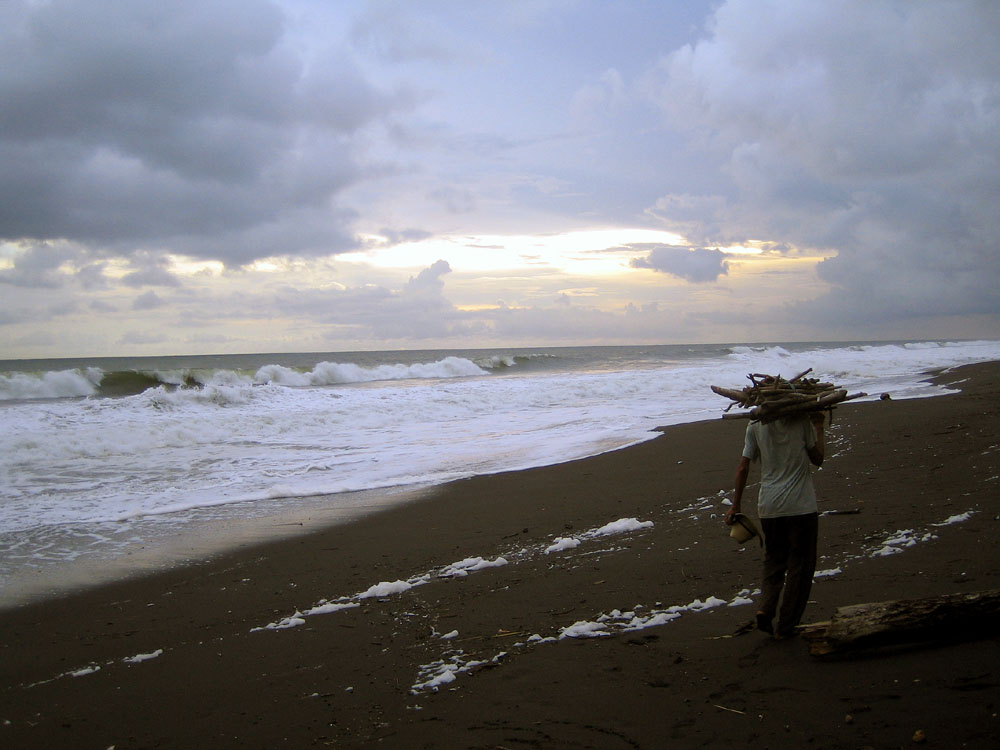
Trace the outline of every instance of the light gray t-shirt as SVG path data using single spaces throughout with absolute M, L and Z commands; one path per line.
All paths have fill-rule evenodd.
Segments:
M 807 417 L 780 419 L 770 423 L 752 422 L 747 426 L 743 456 L 751 460 L 760 460 L 762 472 L 758 503 L 758 515 L 762 518 L 768 518 L 799 515 L 817 512 L 817 505 L 807 450 L 816 444 L 815 429 Z

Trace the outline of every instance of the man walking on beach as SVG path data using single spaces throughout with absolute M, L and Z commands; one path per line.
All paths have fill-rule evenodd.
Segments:
M 788 638 L 800 622 L 808 600 L 817 558 L 818 515 L 816 498 L 809 463 L 820 466 L 824 458 L 823 412 L 815 412 L 808 416 L 791 417 L 767 423 L 752 421 L 747 428 L 742 456 L 737 468 L 733 503 L 726 515 L 726 524 L 734 524 L 736 514 L 740 513 L 751 462 L 759 459 L 761 463 L 761 480 L 758 502 L 758 512 L 765 542 L 762 593 L 756 617 L 757 628 L 778 638 Z M 777 614 L 777 625 L 772 623 Z

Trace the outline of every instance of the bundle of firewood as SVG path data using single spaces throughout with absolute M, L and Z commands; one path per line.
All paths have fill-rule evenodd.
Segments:
M 776 419 L 806 412 L 832 410 L 836 404 L 868 395 L 864 393 L 848 394 L 847 389 L 837 388 L 833 383 L 821 382 L 815 378 L 805 378 L 812 370 L 811 368 L 788 380 L 779 376 L 752 373 L 747 376 L 752 383 L 740 390 L 711 386 L 712 391 L 733 401 L 726 409 L 723 418 L 745 418 L 766 423 Z M 750 411 L 727 413 L 736 405 Z

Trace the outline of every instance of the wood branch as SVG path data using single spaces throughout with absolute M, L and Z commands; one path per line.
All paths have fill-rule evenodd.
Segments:
M 795 383 L 801 380 L 807 374 L 812 371 L 812 368 L 808 368 L 808 369 L 792 378 L 791 378 L 790 382 Z
M 880 647 L 926 643 L 956 642 L 995 636 L 1000 626 L 1000 588 L 976 593 L 959 593 L 920 599 L 900 600 L 839 607 L 831 620 L 800 626 L 799 630 L 803 638 L 810 643 L 810 652 L 816 656 L 839 655 Z
M 796 392 L 785 392 L 766 401 L 763 406 L 776 409 L 785 406 L 814 402 L 823 397 L 831 395 L 836 392 L 832 390 L 815 394 Z
M 738 390 L 719 387 L 714 385 L 710 388 L 716 393 L 737 402 L 743 402 L 743 392 Z
M 727 413 L 723 414 L 723 419 L 750 419 L 756 421 L 769 422 L 782 418 L 814 411 L 821 411 L 831 409 L 835 405 L 850 400 L 866 396 L 864 392 L 848 395 L 842 390 L 819 399 L 778 405 L 766 404 L 747 412 Z
M 758 411 L 760 419 L 772 420 L 800 412 L 822 410 L 837 403 L 850 400 L 846 390 L 841 389 L 821 396 L 811 400 L 797 403 L 777 402 L 759 407 Z M 865 394 L 854 394 L 858 397 Z
M 863 393 L 849 395 L 845 389 L 838 389 L 831 383 L 821 382 L 815 378 L 805 378 L 811 368 L 794 377 L 791 381 L 775 376 L 758 373 L 752 373 L 747 376 L 752 384 L 740 390 L 710 385 L 714 392 L 733 401 L 725 411 L 724 418 L 746 418 L 766 422 L 804 412 L 830 410 L 838 403 L 867 395 Z M 751 410 L 747 413 L 727 413 L 736 405 Z

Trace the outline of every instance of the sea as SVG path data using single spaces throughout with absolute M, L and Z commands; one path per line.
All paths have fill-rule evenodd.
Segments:
M 729 402 L 710 391 L 710 384 L 742 388 L 750 372 L 792 376 L 811 368 L 811 375 L 874 398 L 889 392 L 895 400 L 943 394 L 926 380 L 926 374 L 969 363 L 1000 360 L 1000 341 L 902 341 L 528 348 L 146 357 L 0 361 L 0 608 L 70 589 L 208 556 L 220 551 L 351 519 L 395 503 L 407 502 L 437 485 L 465 477 L 554 464 L 613 450 L 653 438 L 657 427 L 720 417 Z

